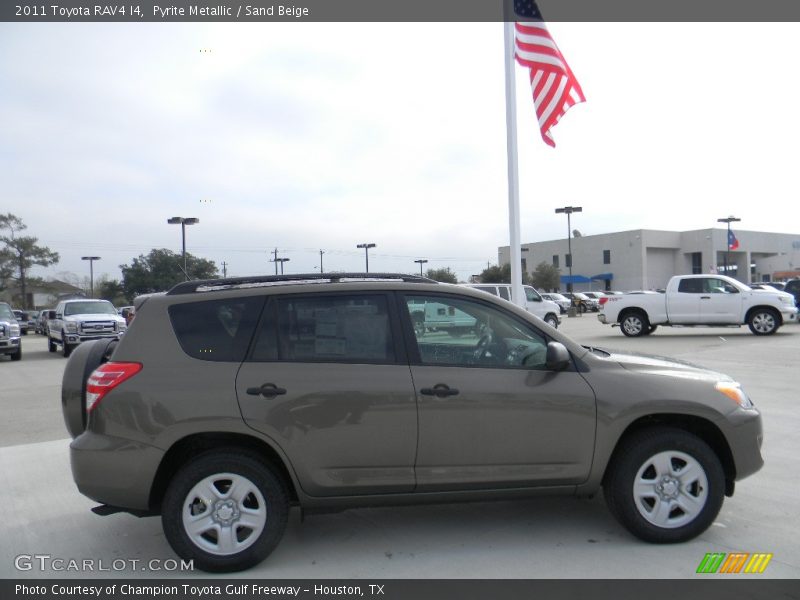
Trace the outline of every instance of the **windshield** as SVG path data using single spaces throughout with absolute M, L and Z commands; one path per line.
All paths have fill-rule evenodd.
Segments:
M 0 318 L 7 319 L 16 319 L 12 311 L 8 305 L 4 304 L 0 304 Z
M 78 302 L 66 304 L 64 311 L 65 316 L 67 315 L 86 314 L 105 314 L 116 315 L 117 311 L 111 303 L 106 301 L 101 301 L 97 302 Z

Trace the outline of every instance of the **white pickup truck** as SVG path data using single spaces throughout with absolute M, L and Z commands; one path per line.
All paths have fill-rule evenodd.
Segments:
M 797 322 L 797 310 L 791 296 L 785 293 L 754 290 L 732 278 L 720 275 L 684 275 L 671 278 L 664 293 L 615 295 L 602 299 L 598 318 L 603 324 L 619 325 L 623 334 L 632 337 L 648 335 L 654 331 L 658 325 L 671 326 L 740 326 L 746 323 L 755 335 L 769 335 L 775 333 L 780 326 L 788 322 Z

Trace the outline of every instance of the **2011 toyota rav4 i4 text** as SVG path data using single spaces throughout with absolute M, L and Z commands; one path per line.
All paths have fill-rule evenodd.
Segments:
M 666 359 L 608 352 L 581 346 L 521 308 L 485 293 L 412 276 L 344 274 L 249 278 L 188 282 L 136 304 L 137 316 L 119 343 L 105 340 L 78 345 L 66 366 L 62 390 L 64 417 L 71 435 L 72 472 L 80 492 L 107 506 L 97 511 L 161 514 L 165 535 L 177 554 L 208 571 L 233 571 L 257 564 L 274 549 L 283 534 L 290 505 L 309 511 L 393 504 L 516 498 L 546 493 L 592 496 L 602 488 L 611 512 L 634 535 L 651 542 L 679 542 L 697 536 L 712 523 L 736 482 L 761 468 L 762 417 L 740 386 L 726 375 Z M 440 319 L 473 319 L 458 335 L 414 326 L 411 310 L 433 303 Z

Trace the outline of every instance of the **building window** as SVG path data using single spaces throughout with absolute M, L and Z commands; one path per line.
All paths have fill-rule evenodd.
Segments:
M 603 250 L 603 264 L 611 264 L 611 251 L 609 250 Z
M 572 258 L 571 254 L 566 254 L 565 257 L 565 265 L 567 268 L 571 268 L 572 266 Z
M 553 255 L 552 259 L 552 263 L 554 267 L 559 268 L 559 255 Z
M 691 254 L 692 274 L 702 274 L 702 252 L 696 252 Z

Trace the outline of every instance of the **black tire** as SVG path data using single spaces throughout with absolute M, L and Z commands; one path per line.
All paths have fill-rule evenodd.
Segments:
M 57 350 L 57 345 L 49 336 L 47 333 L 48 337 L 48 351 L 52 353 L 56 352 Z
M 74 346 L 69 345 L 66 341 L 66 339 L 62 331 L 62 336 L 61 340 L 62 346 L 62 353 L 65 358 L 68 358 L 72 352 Z
M 623 315 L 619 322 L 622 333 L 629 337 L 638 337 L 650 333 L 649 329 L 650 325 L 646 315 L 639 311 L 631 311 Z
M 17 352 L 10 355 L 11 360 L 13 361 L 17 361 L 21 360 L 22 356 L 22 348 L 20 347 L 17 351 Z
M 603 484 L 606 501 L 611 512 L 619 522 L 638 538 L 653 543 L 675 543 L 692 539 L 704 531 L 711 525 L 721 509 L 725 492 L 725 476 L 720 460 L 711 448 L 700 438 L 683 430 L 669 427 L 657 427 L 637 432 L 622 441 L 609 464 Z M 657 464 L 664 465 L 669 474 L 659 476 Z
M 544 321 L 549 324 L 549 325 L 555 329 L 557 329 L 559 324 L 559 321 L 557 316 L 551 313 L 550 313 L 545 316 Z
M 289 504 L 286 487 L 279 475 L 256 455 L 237 448 L 224 448 L 203 453 L 180 469 L 169 484 L 162 503 L 162 524 L 166 537 L 174 551 L 184 560 L 192 560 L 195 567 L 208 572 L 233 572 L 250 568 L 265 559 L 279 543 L 287 524 Z M 209 478 L 222 496 L 215 504 L 229 503 L 233 506 L 221 505 L 214 511 L 193 493 L 193 488 Z M 193 541 L 184 524 L 184 507 L 187 519 L 192 517 L 191 511 L 202 510 L 198 515 L 209 514 L 204 520 L 214 521 L 213 527 L 193 536 L 198 542 Z M 252 490 L 241 501 L 228 497 L 224 485 L 227 477 L 236 477 Z M 239 521 L 244 510 L 265 512 L 266 518 L 259 530 L 233 525 Z M 212 551 L 224 543 L 218 532 L 230 532 L 234 544 L 244 544 L 243 549 L 228 553 Z M 231 525 L 220 524 L 220 519 L 232 519 Z M 238 535 L 249 530 L 250 534 L 240 540 Z
M 755 335 L 771 335 L 775 333 L 780 326 L 780 316 L 775 310 L 767 308 L 760 308 L 753 311 L 748 318 L 748 325 L 751 331 Z

